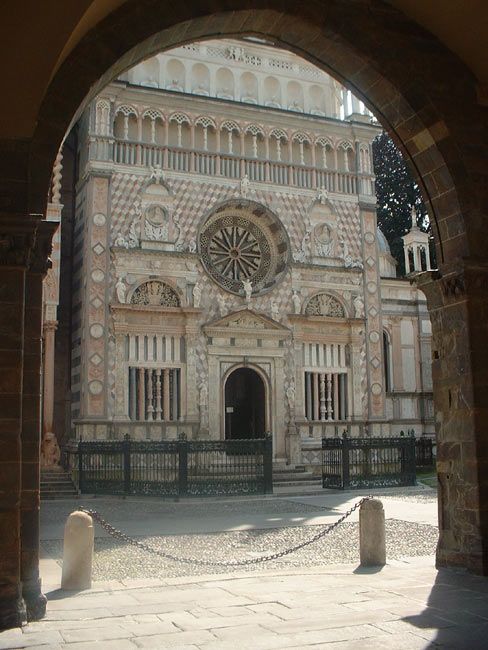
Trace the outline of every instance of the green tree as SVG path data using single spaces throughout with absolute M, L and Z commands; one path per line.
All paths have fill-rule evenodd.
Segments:
M 426 232 L 430 232 L 430 224 L 425 205 L 421 196 L 419 188 L 401 153 L 387 134 L 384 131 L 373 140 L 373 162 L 376 179 L 376 189 L 378 224 L 388 241 L 392 255 L 398 261 L 397 274 L 405 275 L 403 244 L 401 237 L 409 231 L 411 226 L 411 207 L 415 206 L 417 214 L 417 225 Z M 432 266 L 435 266 L 434 261 L 431 256 Z

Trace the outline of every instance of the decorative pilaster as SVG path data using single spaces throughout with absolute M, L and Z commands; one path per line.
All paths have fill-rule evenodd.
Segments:
M 383 338 L 381 312 L 381 289 L 379 271 L 377 264 L 378 257 L 376 231 L 377 226 L 375 206 L 364 203 L 360 205 L 360 210 L 362 229 L 364 269 L 364 287 L 366 326 L 366 338 L 368 366 L 367 370 L 368 382 L 369 420 L 383 420 L 385 416 L 385 392 L 383 354 Z M 375 433 L 374 429 L 371 433 Z
M 488 383 L 486 369 L 488 365 L 487 327 L 488 299 L 486 288 L 488 281 L 488 265 L 464 260 L 442 265 L 439 271 L 428 272 L 417 275 L 414 281 L 426 295 L 432 324 L 432 367 L 437 445 L 437 461 L 439 496 L 439 542 L 437 550 L 437 566 L 464 566 L 475 573 L 488 574 L 488 448 L 486 430 L 488 415 Z
M 21 536 L 22 446 L 21 438 L 22 426 L 22 400 L 25 292 L 25 277 L 35 239 L 36 219 L 4 214 L 0 218 L 0 264 L 2 275 L 2 282 L 0 286 L 0 361 L 2 369 L 2 378 L 0 382 L 0 472 L 3 478 L 0 505 L 0 518 L 2 522 L 2 530 L 9 532 L 0 536 L 0 629 L 19 626 L 26 620 L 26 611 L 22 594 L 21 571 Z

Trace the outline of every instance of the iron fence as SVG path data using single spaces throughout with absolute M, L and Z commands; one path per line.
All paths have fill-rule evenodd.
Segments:
M 76 450 L 67 448 L 65 463 L 81 493 L 120 495 L 153 495 L 177 497 L 184 496 L 208 496 L 250 494 L 272 494 L 272 440 L 269 434 L 264 439 L 242 440 L 200 441 L 187 440 L 183 435 L 178 440 L 162 441 L 134 441 L 127 434 L 122 441 L 79 441 Z
M 426 469 L 435 467 L 436 462 L 435 459 L 434 448 L 435 442 L 430 438 L 422 437 L 415 440 L 415 451 L 416 469 Z
M 324 488 L 336 488 L 340 489 L 355 488 L 390 487 L 414 485 L 416 473 L 415 466 L 415 439 L 411 437 L 379 438 L 351 438 L 344 434 L 342 438 L 322 438 L 322 483 Z

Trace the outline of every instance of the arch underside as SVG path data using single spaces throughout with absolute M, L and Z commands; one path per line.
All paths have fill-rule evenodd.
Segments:
M 479 240 L 468 240 L 464 222 L 476 215 L 476 197 L 480 189 L 470 183 L 469 171 L 463 149 L 469 148 L 469 133 L 460 138 L 459 125 L 453 123 L 451 84 L 455 81 L 457 93 L 464 96 L 463 112 L 467 120 L 476 118 L 477 107 L 474 102 L 474 79 L 464 66 L 429 34 L 409 21 L 398 11 L 381 3 L 371 3 L 364 7 L 349 2 L 311 3 L 297 6 L 293 1 L 229 0 L 216 3 L 201 2 L 198 7 L 182 6 L 170 14 L 164 5 L 154 0 L 146 0 L 142 11 L 139 3 L 131 0 L 114 12 L 83 39 L 56 74 L 46 94 L 30 153 L 30 185 L 29 212 L 44 211 L 51 165 L 66 130 L 84 107 L 106 84 L 131 66 L 157 52 L 200 39 L 252 35 L 269 40 L 304 57 L 336 78 L 363 100 L 383 124 L 405 155 L 419 183 L 428 208 L 441 262 L 454 257 L 479 256 Z M 450 79 L 443 93 L 440 89 L 439 78 Z M 430 66 L 421 65 L 426 50 L 430 58 Z

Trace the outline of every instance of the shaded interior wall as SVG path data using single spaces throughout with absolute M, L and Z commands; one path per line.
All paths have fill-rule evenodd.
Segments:
M 61 199 L 63 206 L 61 222 L 61 250 L 58 317 L 58 326 L 56 331 L 55 346 L 54 405 L 53 428 L 60 446 L 68 441 L 70 429 L 71 378 L 71 308 L 72 286 L 73 234 L 75 189 L 75 185 L 77 178 L 77 132 L 75 127 L 67 138 L 63 147 L 63 161 Z

